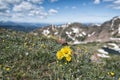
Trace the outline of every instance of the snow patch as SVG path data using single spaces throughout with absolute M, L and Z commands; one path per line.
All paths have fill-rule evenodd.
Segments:
M 72 43 L 75 44 L 86 44 L 88 42 L 81 42 L 77 40 L 76 40 Z
M 108 58 L 111 57 L 105 54 L 97 54 L 97 56 L 104 58 Z
M 49 30 L 43 30 L 42 35 L 43 33 L 46 37 L 50 32 Z
M 80 44 L 80 42 L 76 40 L 75 40 L 73 44 Z
M 94 24 L 97 26 L 101 26 L 101 24 Z
M 70 33 L 68 32 L 64 32 L 68 35 Z
M 76 39 L 68 34 L 68 37 L 74 41 Z
M 59 32 L 55 32 L 54 35 L 57 35 L 58 33 Z
M 120 34 L 120 25 L 119 23 L 118 33 Z
M 68 31 L 64 32 L 68 35 L 71 35 L 73 33 L 71 32 L 66 32 Z
M 88 37 L 91 37 L 91 34 L 88 34 Z
M 120 38 L 110 38 L 110 40 L 114 41 L 118 41 L 116 40 L 120 41 Z
M 120 53 L 120 49 L 118 45 L 114 43 L 111 43 L 107 44 L 113 46 L 113 48 L 110 48 L 116 51 L 119 51 Z
M 79 29 L 77 28 L 72 28 L 74 34 L 75 33 L 79 33 Z
M 94 32 L 90 35 L 94 35 L 96 33 Z
M 86 35 L 86 33 L 84 32 L 81 33 L 84 35 Z
M 78 35 L 81 37 L 84 35 L 80 34 Z
M 61 25 L 61 27 L 65 28 L 69 26 L 69 24 L 65 24 Z
M 110 45 L 114 47 L 115 48 L 119 48 L 119 46 L 117 44 L 113 43 L 108 43 L 108 45 Z
M 96 33 L 94 32 L 90 33 L 92 34 L 88 34 L 88 37 L 90 37 Z
M 102 49 L 98 49 L 97 51 L 101 53 L 96 55 L 103 58 L 109 58 L 111 56 L 108 56 L 108 52 L 107 52 Z
M 102 49 L 98 49 L 97 51 L 104 54 L 108 54 L 108 52 L 107 52 Z

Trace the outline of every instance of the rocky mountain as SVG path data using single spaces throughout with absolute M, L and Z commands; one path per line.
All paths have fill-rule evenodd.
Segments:
M 120 17 L 118 16 L 117 16 L 112 19 L 103 23 L 104 24 L 98 25 L 84 25 L 81 23 L 71 23 L 58 26 L 54 25 L 47 26 L 42 28 L 40 28 L 32 32 L 33 33 L 37 35 L 38 34 L 44 35 L 48 37 L 53 37 L 59 39 L 61 38 L 66 40 L 67 42 L 71 42 L 75 44 L 80 43 L 95 42 L 103 42 L 112 41 L 116 41 L 120 42 Z
M 68 42 L 73 42 L 75 44 L 80 43 L 95 42 L 100 42 L 115 41 L 120 41 L 120 17 L 118 16 L 117 16 L 112 19 L 103 23 L 104 24 L 98 25 L 84 25 L 81 23 L 73 23 L 65 24 L 58 26 L 54 25 L 50 25 L 42 28 L 40 28 L 31 32 L 31 33 L 44 35 L 48 37 L 53 37 L 57 39 L 61 39 L 60 38 L 64 39 Z

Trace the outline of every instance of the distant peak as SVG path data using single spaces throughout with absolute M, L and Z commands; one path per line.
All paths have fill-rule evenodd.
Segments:
M 114 17 L 112 18 L 114 19 L 120 19 L 120 16 L 116 16 Z

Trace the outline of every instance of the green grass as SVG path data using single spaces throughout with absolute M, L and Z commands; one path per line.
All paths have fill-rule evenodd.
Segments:
M 70 45 L 72 50 L 73 50 L 72 61 L 70 62 L 62 62 L 57 60 L 56 55 L 57 51 L 61 49 L 64 46 L 62 45 L 57 43 L 57 41 L 51 38 L 47 38 L 43 36 L 39 35 L 35 36 L 27 33 L 22 32 L 18 32 L 7 30 L 1 29 L 0 32 L 0 79 L 3 80 L 115 80 L 115 78 L 119 78 L 120 76 L 120 56 L 116 55 L 111 55 L 111 58 L 105 59 L 101 59 L 101 62 L 97 63 L 90 60 L 91 55 L 93 55 L 97 48 L 99 48 L 100 43 L 92 43 L 85 45 L 73 45 L 75 46 Z M 108 76 L 108 72 L 112 72 L 111 71 L 115 73 L 115 76 L 113 77 L 112 78 L 109 74 Z

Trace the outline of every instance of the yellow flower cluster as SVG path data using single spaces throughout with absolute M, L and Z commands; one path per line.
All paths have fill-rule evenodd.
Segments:
M 10 67 L 6 67 L 6 71 L 10 71 Z
M 9 67 L 3 67 L 4 70 L 9 71 L 12 69 Z
M 58 60 L 62 60 L 64 58 L 67 60 L 65 61 L 69 61 L 67 62 L 71 61 L 72 50 L 71 50 L 70 46 L 64 46 L 62 49 L 57 52 L 56 56 Z
M 120 78 L 118 79 L 119 80 L 120 80 Z
M 115 76 L 115 73 L 113 72 L 108 72 L 108 76 L 109 75 L 113 77 Z

